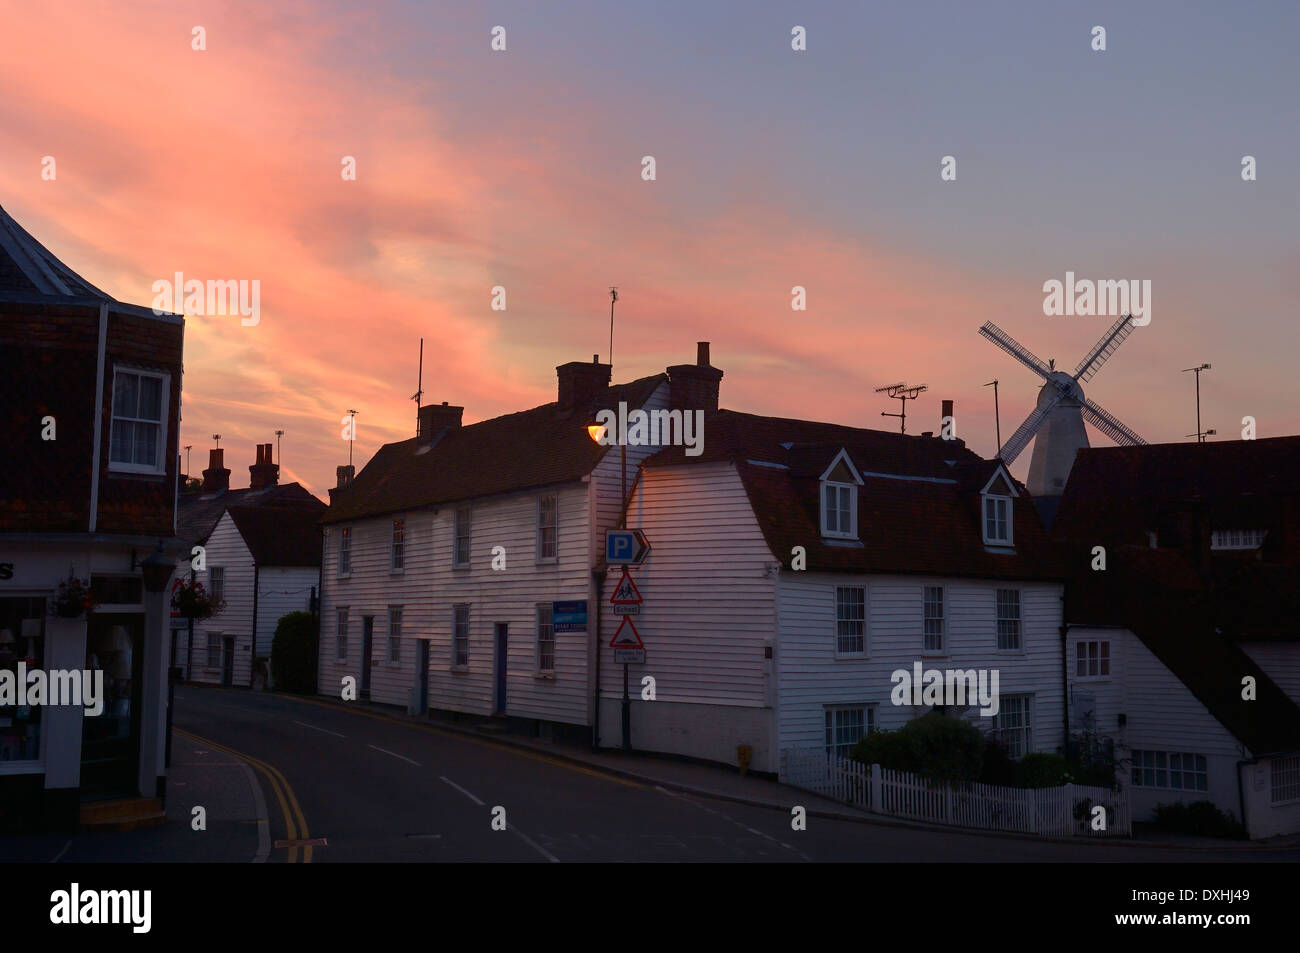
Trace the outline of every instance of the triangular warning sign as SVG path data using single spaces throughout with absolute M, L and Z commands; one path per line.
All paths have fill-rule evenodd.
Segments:
M 616 632 L 610 644 L 611 648 L 631 648 L 640 649 L 644 646 L 630 616 L 624 616 L 623 621 Z
M 642 604 L 643 599 L 628 570 L 625 569 L 618 585 L 614 590 L 610 600 L 611 604 L 618 605 Z

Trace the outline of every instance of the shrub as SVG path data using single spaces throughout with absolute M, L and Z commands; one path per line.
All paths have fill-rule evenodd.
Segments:
M 274 684 L 277 690 L 307 694 L 316 693 L 317 669 L 317 632 L 313 615 L 302 610 L 285 615 L 278 621 L 272 644 L 271 667 Z
M 984 737 L 977 727 L 967 721 L 931 712 L 909 722 L 896 732 L 867 734 L 854 748 L 851 758 L 866 763 L 878 763 L 887 768 L 912 772 L 935 780 L 949 782 L 966 782 L 978 779 L 983 765 Z
M 982 783 L 1004 786 L 1012 786 L 1015 780 L 1016 763 L 1012 760 L 1004 745 L 992 737 L 986 737 L 983 753 L 983 765 L 979 779 Z
M 1190 803 L 1178 802 L 1157 805 L 1155 809 L 1155 826 L 1165 830 L 1210 837 L 1240 838 L 1244 839 L 1247 835 L 1246 831 L 1231 812 L 1224 813 L 1210 801 L 1204 800 Z
M 1060 755 L 1044 753 L 1031 753 L 1026 755 L 1015 765 L 1013 786 L 1024 788 L 1044 788 L 1061 786 L 1071 780 L 1066 759 Z

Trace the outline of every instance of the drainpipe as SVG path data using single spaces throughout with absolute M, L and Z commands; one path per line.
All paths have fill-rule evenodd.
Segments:
M 250 649 L 251 656 L 250 661 L 250 677 L 249 688 L 253 688 L 255 677 L 255 661 L 257 657 L 257 648 L 256 644 L 258 617 L 258 606 L 259 578 L 260 567 L 255 560 L 254 593 L 252 623 L 252 641 Z
M 93 445 L 88 532 L 95 533 L 97 526 L 97 510 L 99 488 L 100 460 L 102 449 L 102 422 L 104 378 L 105 370 L 108 303 L 104 302 L 100 304 L 98 332 L 95 404 L 93 427 Z
M 1246 817 L 1244 793 L 1244 787 L 1242 779 L 1242 770 L 1244 766 L 1254 763 L 1258 763 L 1258 758 L 1254 758 L 1249 761 L 1241 760 L 1237 761 L 1237 782 L 1239 801 L 1239 813 L 1242 825 L 1246 830 L 1248 839 L 1250 836 L 1249 828 Z
M 595 680 L 592 746 L 593 752 L 599 748 L 600 698 L 601 685 L 600 678 L 601 640 L 601 614 L 603 599 L 603 586 L 605 579 L 604 572 L 600 570 L 592 570 L 595 595 L 595 637 L 594 641 L 595 653 Z
M 1061 597 L 1062 609 L 1062 622 L 1060 628 L 1061 654 L 1062 660 L 1063 714 L 1063 727 L 1064 731 L 1063 750 L 1068 762 L 1069 755 L 1070 731 L 1070 721 L 1069 706 L 1070 702 L 1068 668 L 1069 664 L 1068 641 L 1068 605 L 1064 589 Z

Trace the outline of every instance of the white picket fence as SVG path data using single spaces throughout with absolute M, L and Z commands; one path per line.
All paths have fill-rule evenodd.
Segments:
M 1118 792 L 1102 787 L 1069 784 L 1055 788 L 1024 789 L 974 783 L 953 787 L 904 772 L 827 756 L 823 748 L 789 748 L 781 753 L 780 779 L 784 783 L 884 815 L 972 828 L 1056 836 L 1123 836 L 1131 834 L 1131 813 L 1126 790 Z M 1104 806 L 1106 830 L 1093 830 L 1094 806 Z

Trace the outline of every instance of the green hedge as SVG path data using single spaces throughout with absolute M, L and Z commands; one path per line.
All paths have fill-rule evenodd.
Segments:
M 300 611 L 286 614 L 278 621 L 272 644 L 271 669 L 276 690 L 306 694 L 315 694 L 317 679 L 317 629 L 312 613 Z
M 956 783 L 979 780 L 983 770 L 985 739 L 979 729 L 969 722 L 933 711 L 910 721 L 896 732 L 876 732 L 867 735 L 858 742 L 850 757 L 866 764 L 876 763 L 893 770 L 903 770 L 941 781 Z

